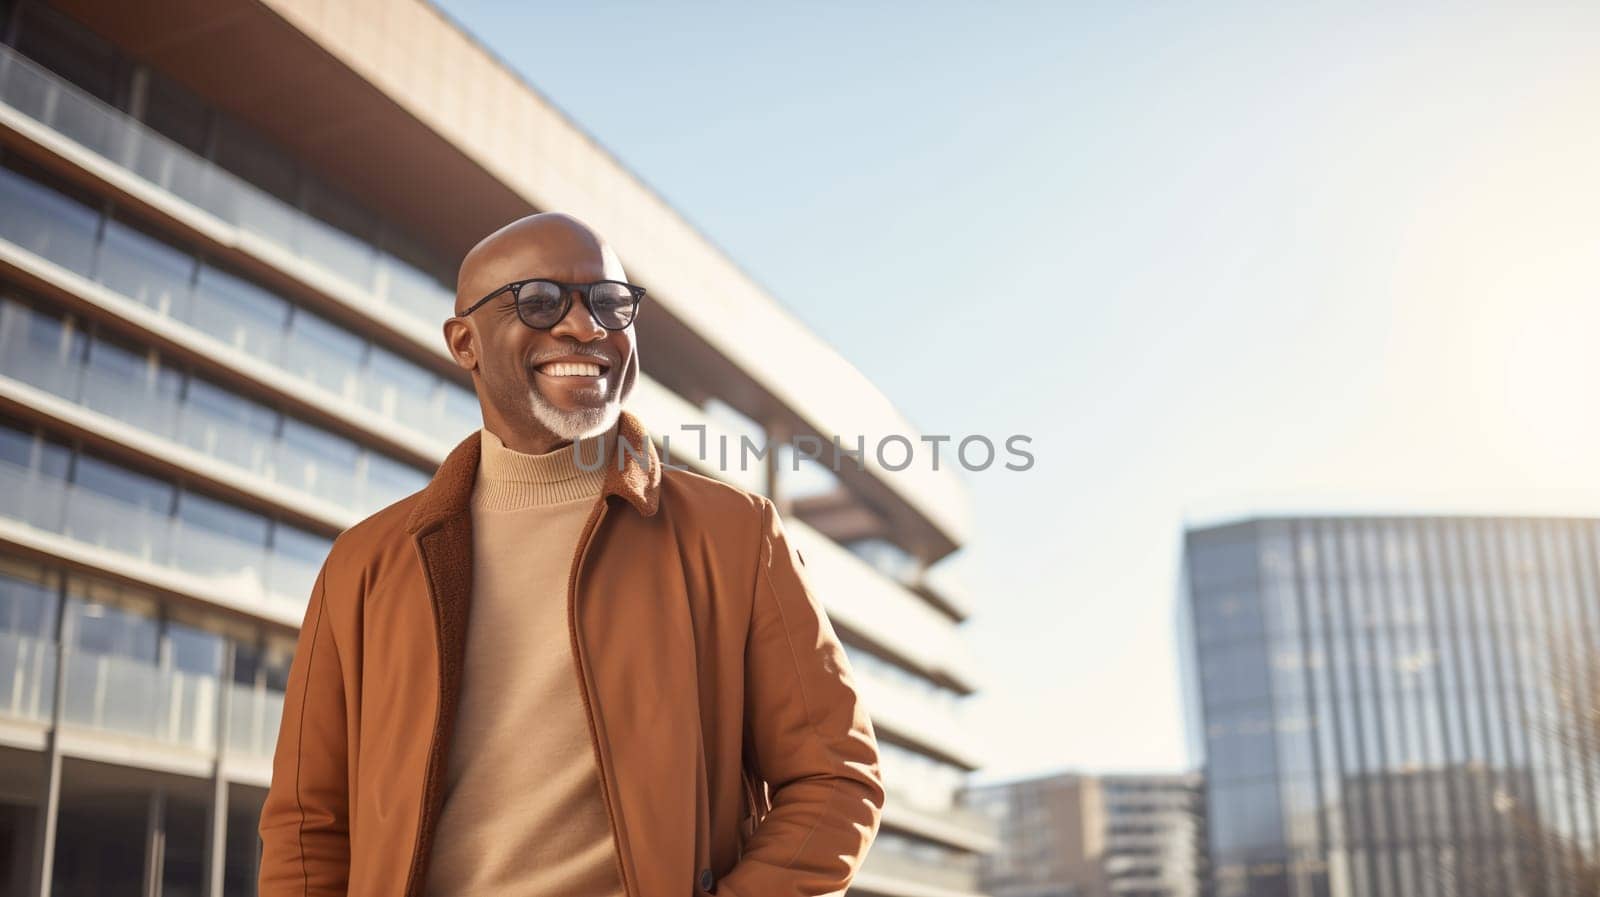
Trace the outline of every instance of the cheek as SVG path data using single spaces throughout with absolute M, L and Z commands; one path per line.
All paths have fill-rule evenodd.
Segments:
M 530 388 L 531 374 L 513 360 L 511 356 L 499 355 L 485 357 L 480 362 L 480 375 L 493 393 L 505 396 L 523 394 Z

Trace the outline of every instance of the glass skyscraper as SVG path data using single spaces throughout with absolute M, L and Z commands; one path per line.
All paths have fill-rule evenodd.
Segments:
M 1574 895 L 1595 869 L 1600 793 L 1596 789 L 1596 654 L 1600 636 L 1600 521 L 1574 518 L 1377 516 L 1264 518 L 1189 530 L 1185 542 L 1185 615 L 1192 730 L 1204 759 L 1211 886 L 1216 897 L 1445 897 L 1449 895 Z

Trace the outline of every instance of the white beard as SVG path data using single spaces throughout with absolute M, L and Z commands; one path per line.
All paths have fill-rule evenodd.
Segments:
M 633 391 L 640 366 L 639 350 L 635 347 L 621 376 L 621 381 L 614 384 L 608 377 L 606 402 L 599 408 L 572 412 L 564 411 L 552 405 L 537 387 L 530 384 L 530 406 L 535 418 L 558 438 L 575 442 L 605 434 L 615 427 L 625 404 Z
M 575 442 L 581 439 L 587 439 L 609 431 L 617 422 L 622 409 L 622 403 L 613 395 L 599 408 L 565 411 L 555 407 L 536 388 L 530 391 L 531 410 L 538 421 L 558 438 Z

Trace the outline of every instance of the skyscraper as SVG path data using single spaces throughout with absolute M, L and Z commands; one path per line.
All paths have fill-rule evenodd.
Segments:
M 1575 894 L 1578 880 L 1595 869 L 1600 792 L 1596 792 L 1595 655 L 1600 643 L 1600 521 L 1574 518 L 1392 517 L 1266 517 L 1188 531 L 1185 554 L 1193 713 L 1205 761 L 1210 861 L 1216 897 L 1423 897 Z
M 143 894 L 253 894 L 259 818 L 294 639 L 312 583 L 334 534 L 423 485 L 449 449 L 482 423 L 470 380 L 446 355 L 439 324 L 452 309 L 455 262 L 482 235 L 534 209 L 575 213 L 610 239 L 650 298 L 637 326 L 643 374 L 629 404 L 678 463 L 774 498 L 849 654 L 881 739 L 889 795 L 882 832 L 855 894 L 971 894 L 975 854 L 993 843 L 983 821 L 953 804 L 955 787 L 978 762 L 959 725 L 961 699 L 978 685 L 960 626 L 970 603 L 937 565 L 970 537 L 964 488 L 948 469 L 889 471 L 875 460 L 871 439 L 918 436 L 882 394 L 554 106 L 435 8 L 416 0 L 182 0 L 153 4 L 21 0 L 0 3 L 0 601 L 0 893 L 92 894 L 144 885 Z M 801 435 L 853 451 L 866 438 L 865 470 L 778 454 L 739 464 L 741 438 L 769 447 Z

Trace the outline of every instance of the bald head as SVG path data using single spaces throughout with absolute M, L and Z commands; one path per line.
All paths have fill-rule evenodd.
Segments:
M 540 278 L 571 284 L 589 284 L 603 280 L 628 280 L 616 253 L 593 229 L 570 215 L 550 212 L 523 217 L 494 231 L 466 253 L 458 272 L 455 315 L 443 321 L 443 336 L 456 364 L 471 372 L 486 427 L 517 452 L 544 453 L 562 442 L 602 433 L 614 426 L 640 372 L 632 324 L 620 330 L 607 330 L 591 312 L 586 301 L 570 301 L 563 319 L 546 328 L 527 326 L 510 296 L 502 294 L 463 317 L 458 316 L 511 282 Z
M 458 315 L 485 295 L 510 282 L 535 277 L 571 282 L 586 282 L 606 279 L 627 280 L 620 261 L 609 245 L 588 225 L 571 215 L 555 212 L 545 212 L 524 217 L 502 227 L 484 238 L 467 253 L 459 267 L 455 311 Z

